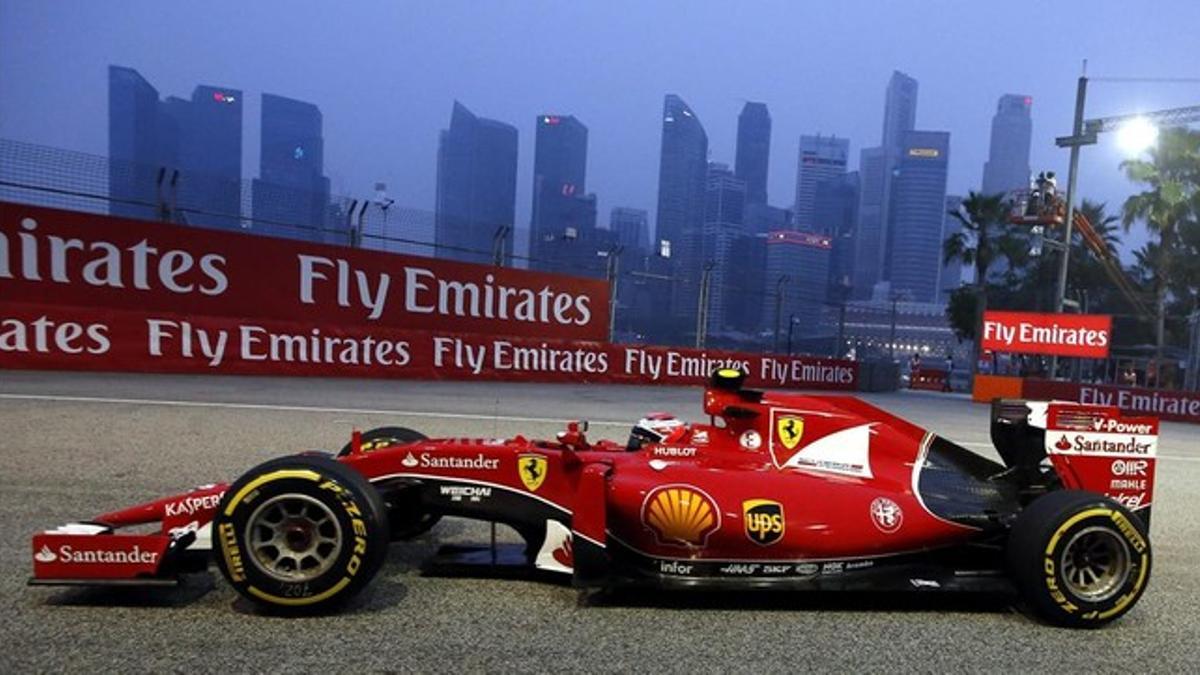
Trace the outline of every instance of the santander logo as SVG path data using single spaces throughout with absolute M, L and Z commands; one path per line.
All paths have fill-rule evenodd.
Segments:
M 43 547 L 33 555 L 35 561 L 45 563 L 49 563 L 57 561 L 58 557 L 54 553 L 47 545 L 43 545 Z

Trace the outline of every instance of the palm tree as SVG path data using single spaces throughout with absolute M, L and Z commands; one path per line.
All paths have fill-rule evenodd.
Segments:
M 1121 239 L 1118 233 L 1118 225 L 1121 219 L 1115 215 L 1108 215 L 1107 210 L 1107 204 L 1103 202 L 1097 203 L 1084 198 L 1078 208 L 1078 213 L 1088 220 L 1098 237 L 1105 245 L 1109 254 L 1115 256 L 1121 243 Z M 1073 246 L 1079 247 L 1083 245 L 1082 234 L 1075 229 L 1073 239 Z
M 977 367 L 983 315 L 987 305 L 988 274 L 993 262 L 1002 257 L 1012 259 L 1016 254 L 1018 245 L 1008 232 L 1007 223 L 1009 207 L 1003 194 L 987 195 L 971 191 L 958 208 L 947 212 L 961 224 L 962 229 L 946 239 L 943 245 L 944 262 L 949 263 L 956 260 L 975 268 L 975 282 L 974 353 L 971 366 L 973 375 Z
M 1160 135 L 1158 145 L 1149 151 L 1149 160 L 1127 160 L 1120 165 L 1130 180 L 1148 188 L 1127 199 L 1124 205 L 1122 222 L 1127 232 L 1134 222 L 1143 220 L 1150 232 L 1157 237 L 1158 254 L 1146 260 L 1152 269 L 1157 314 L 1156 331 L 1156 357 L 1162 359 L 1165 340 L 1165 323 L 1167 292 L 1171 277 L 1170 272 L 1180 252 L 1177 244 L 1183 224 L 1196 218 L 1197 195 L 1200 178 L 1200 133 L 1178 128 L 1165 130 Z

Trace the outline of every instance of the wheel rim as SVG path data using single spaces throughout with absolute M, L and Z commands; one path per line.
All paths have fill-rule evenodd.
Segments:
M 1061 555 L 1061 568 L 1065 586 L 1076 597 L 1089 602 L 1101 602 L 1114 596 L 1123 588 L 1131 573 L 1131 559 L 1128 546 L 1120 534 L 1104 527 L 1093 526 L 1076 533 L 1068 542 Z
M 306 582 L 316 579 L 333 566 L 342 547 L 342 532 L 339 522 L 330 508 L 314 498 L 299 494 L 285 494 L 268 499 L 253 512 L 247 522 L 247 542 L 252 563 L 268 576 L 283 582 Z

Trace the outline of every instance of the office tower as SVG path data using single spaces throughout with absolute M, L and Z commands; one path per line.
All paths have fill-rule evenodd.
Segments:
M 945 220 L 947 171 L 949 154 L 949 132 L 909 131 L 902 138 L 903 153 L 893 167 L 890 213 L 884 275 L 889 280 L 892 293 L 914 302 L 942 302 L 939 284 L 941 265 L 942 233 Z
M 453 107 L 449 128 L 440 132 L 439 138 L 435 216 L 435 242 L 437 257 L 491 265 L 498 242 L 501 262 L 507 264 L 512 255 L 518 143 L 518 134 L 515 127 L 501 122 L 478 117 L 456 100 Z
M 261 115 L 260 177 L 253 181 L 253 219 L 250 227 L 255 232 L 316 242 L 347 243 L 347 237 L 328 230 L 329 179 L 323 175 L 323 118 L 319 109 L 313 104 L 272 94 L 262 94 Z M 364 245 L 371 248 L 383 248 L 383 242 L 364 240 Z
M 860 155 L 860 187 L 859 224 L 856 235 L 854 298 L 859 299 L 871 297 L 875 284 L 887 280 L 886 273 L 889 234 L 892 185 L 896 166 L 903 152 L 904 135 L 915 128 L 918 81 L 903 73 L 894 71 L 886 88 L 882 136 L 880 147 L 864 149 Z
M 742 225 L 750 234 L 766 234 L 772 231 L 779 230 L 794 229 L 794 215 L 793 210 L 759 203 L 747 203 Z
M 1032 129 L 1031 112 L 1032 97 L 1024 95 L 1006 94 L 999 99 L 996 112 L 992 120 L 989 157 L 984 166 L 982 184 L 982 193 L 988 195 L 1000 194 L 1029 187 L 1030 167 L 1029 161 Z
M 610 211 L 609 230 L 615 233 L 619 244 L 631 252 L 645 252 L 650 251 L 648 214 L 647 210 L 625 207 L 615 207 Z
M 617 241 L 617 233 L 597 228 L 597 197 L 593 194 L 579 194 L 571 196 L 556 206 L 556 230 L 543 230 L 540 240 L 531 241 L 531 251 L 535 246 L 540 258 L 531 262 L 531 267 L 540 271 L 577 276 L 601 278 L 606 274 L 606 257 Z
M 790 323 L 794 322 L 793 335 L 801 337 L 814 334 L 820 328 L 822 311 L 827 300 L 825 293 L 832 250 L 832 239 L 827 235 L 790 230 L 772 232 L 766 237 L 765 294 L 762 305 L 763 327 L 773 332 L 778 326 L 780 349 L 788 332 Z
M 747 102 L 739 115 L 735 164 L 735 176 L 746 183 L 746 204 L 767 204 L 767 187 L 771 126 L 771 119 L 765 103 Z
M 852 294 L 855 299 L 865 299 L 871 297 L 874 286 L 882 280 L 884 245 L 883 236 L 885 231 L 884 220 L 886 213 L 883 200 L 887 178 L 888 165 L 885 148 L 879 147 L 865 149 L 860 152 L 858 225 L 854 243 L 855 249 L 854 257 L 855 263 Z
M 573 116 L 547 114 L 536 117 L 535 153 L 532 191 L 533 195 L 530 236 L 530 267 L 537 270 L 557 271 L 567 263 L 563 258 L 564 249 L 581 238 L 580 228 L 595 226 L 595 217 L 586 223 L 579 220 L 586 210 L 577 201 L 586 194 L 586 169 L 588 129 Z
M 712 335 L 723 330 L 727 324 L 727 308 L 747 301 L 748 290 L 742 282 L 742 262 L 733 258 L 732 254 L 735 242 L 745 234 L 742 223 L 747 195 L 747 183 L 736 177 L 726 164 L 710 163 L 707 173 L 701 258 L 704 264 L 712 266 L 708 274 L 707 333 Z
M 882 146 L 890 149 L 895 153 L 903 142 L 903 135 L 907 132 L 915 129 L 918 88 L 918 84 L 915 79 L 899 71 L 894 71 L 890 79 L 886 90 L 882 140 Z
M 938 284 L 942 300 L 948 300 L 950 292 L 960 287 L 962 280 L 963 267 L 961 260 L 954 260 L 946 262 L 943 254 L 942 259 L 940 280 Z M 943 229 L 940 237 L 944 249 L 944 242 L 949 238 L 962 231 L 962 224 L 949 212 L 958 212 L 964 199 L 961 195 L 947 195 L 945 202 L 945 208 Z
M 840 139 L 835 136 L 823 136 L 801 135 L 798 157 L 794 212 L 795 225 L 798 230 L 829 233 L 827 227 L 814 219 L 815 198 L 817 185 L 823 181 L 840 178 L 846 173 L 849 144 L 848 139 Z
M 814 204 L 814 221 L 817 225 L 816 230 L 830 235 L 833 247 L 830 264 L 829 296 L 832 301 L 840 302 L 847 298 L 853 286 L 854 274 L 855 236 L 858 223 L 859 187 L 859 172 L 851 172 L 822 182 L 816 186 Z
M 199 85 L 195 88 L 190 99 L 168 97 L 164 103 L 164 111 L 174 122 L 178 130 L 178 167 L 181 173 L 179 180 L 178 203 L 184 222 L 231 229 L 241 228 L 242 94 L 240 90 Z
M 769 292 L 766 286 L 766 245 L 768 233 L 743 229 L 742 233 L 733 240 L 729 257 L 736 273 L 730 282 L 737 290 L 734 300 L 726 302 L 725 321 L 727 329 L 744 334 L 743 342 L 756 347 L 762 346 L 758 336 L 763 324 L 763 301 Z M 791 211 L 779 209 L 787 214 Z
M 156 200 L 156 175 L 161 165 L 175 165 L 175 157 L 160 144 L 160 138 L 169 132 L 161 127 L 167 122 L 160 113 L 159 93 L 136 70 L 111 65 L 108 71 L 109 83 L 108 114 L 109 136 L 108 140 L 110 213 L 115 216 L 149 219 L 157 217 Z
M 698 118 L 682 99 L 670 93 L 664 100 L 656 224 L 654 247 L 661 249 L 664 241 L 670 250 L 672 274 L 676 277 L 671 306 L 663 310 L 667 318 L 673 318 L 682 331 L 694 329 L 697 296 L 702 265 L 701 234 L 704 214 L 707 168 L 708 138 Z
M 109 190 L 114 202 L 111 213 L 144 219 L 161 217 L 160 205 L 174 205 L 176 211 L 170 215 L 177 222 L 232 228 L 240 227 L 241 205 L 242 98 L 240 90 L 205 86 L 197 86 L 190 99 L 172 97 L 160 102 L 158 92 L 135 70 L 117 66 L 109 66 Z M 176 180 L 175 189 L 170 186 L 173 176 Z

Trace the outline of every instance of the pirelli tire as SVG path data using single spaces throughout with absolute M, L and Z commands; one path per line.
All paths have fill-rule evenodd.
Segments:
M 1148 533 L 1141 519 L 1113 500 L 1094 493 L 1076 490 L 1054 491 L 1038 498 L 1019 514 L 1010 532 L 1007 550 L 1007 563 L 1010 575 L 1029 608 L 1049 623 L 1073 628 L 1093 628 L 1102 626 L 1122 616 L 1136 604 L 1145 590 L 1151 573 L 1152 555 Z
M 230 487 L 219 505 L 212 532 L 215 562 L 228 582 L 251 603 L 272 613 L 291 614 L 324 613 L 342 606 L 369 583 L 385 560 L 389 543 L 387 509 L 374 487 L 357 472 L 330 458 L 311 455 L 296 455 L 266 462 L 247 472 Z
M 378 427 L 362 433 L 360 440 L 361 448 L 364 452 L 369 452 L 392 445 L 410 443 L 428 439 L 425 435 L 417 431 L 403 427 Z M 343 457 L 350 454 L 353 450 L 352 443 L 347 443 L 338 453 L 338 457 Z
M 384 497 L 388 508 L 391 531 L 391 540 L 396 541 L 407 541 L 426 533 L 440 522 L 442 514 L 424 512 L 420 498 L 420 486 L 415 483 L 410 486 L 391 490 Z M 410 443 L 428 439 L 425 435 L 409 428 L 392 426 L 375 428 L 363 433 L 360 439 L 361 450 L 368 453 L 389 446 Z M 345 457 L 353 452 L 352 443 L 348 443 L 338 452 L 338 457 Z

